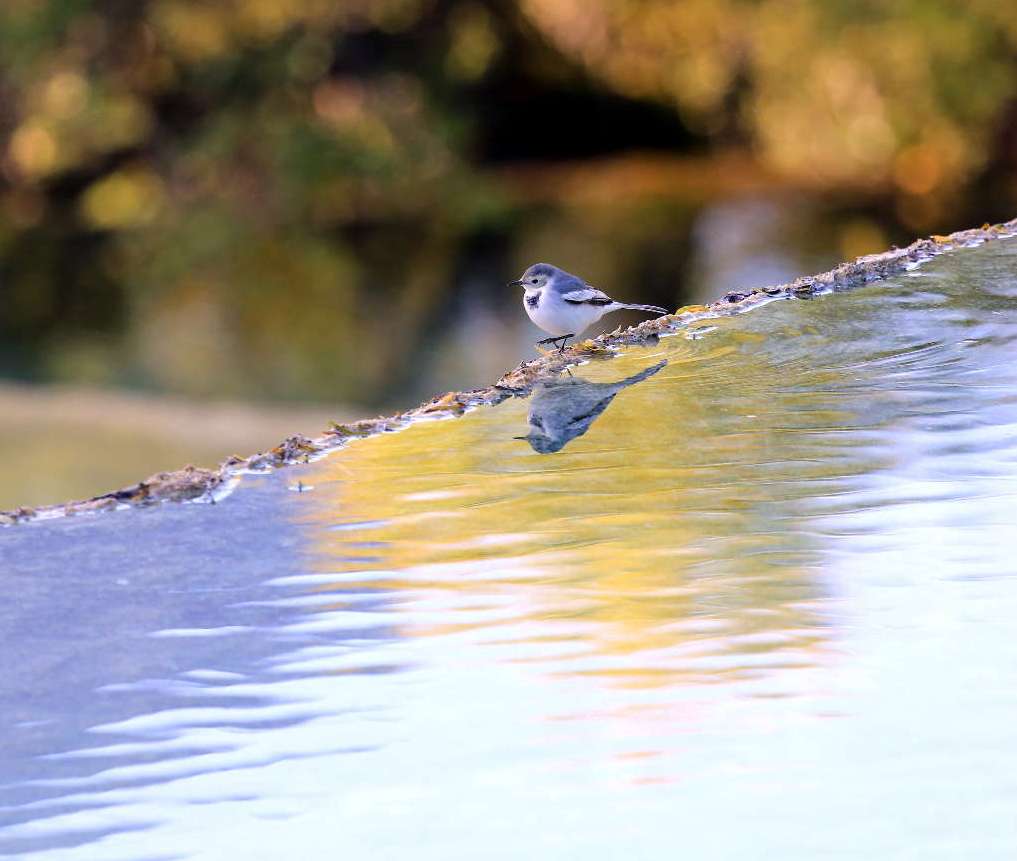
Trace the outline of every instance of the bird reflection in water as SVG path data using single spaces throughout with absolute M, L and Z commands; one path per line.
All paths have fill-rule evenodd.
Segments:
M 618 393 L 625 388 L 645 380 L 656 373 L 668 363 L 663 360 L 636 374 L 612 383 L 597 383 L 572 376 L 539 384 L 534 390 L 528 415 L 529 433 L 514 439 L 526 440 L 537 453 L 545 454 L 559 451 L 572 440 L 585 433 L 593 422 L 607 407 Z

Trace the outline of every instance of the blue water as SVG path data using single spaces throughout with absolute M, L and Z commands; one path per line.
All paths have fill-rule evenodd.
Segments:
M 246 479 L 218 505 L 176 505 L 32 524 L 0 531 L 0 628 L 5 658 L 0 667 L 0 854 L 25 859 L 542 858 L 1011 858 L 1017 856 L 1017 529 L 1017 241 L 1003 241 L 939 258 L 906 277 L 810 301 L 775 302 L 690 338 L 681 336 L 579 369 L 578 384 L 358 443 L 315 464 Z M 514 438 L 537 426 L 577 431 L 547 455 Z M 625 386 L 618 383 L 665 360 L 660 371 Z

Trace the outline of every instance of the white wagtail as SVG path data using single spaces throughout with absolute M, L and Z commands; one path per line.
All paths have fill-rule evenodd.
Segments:
M 552 336 L 537 343 L 558 345 L 560 350 L 564 350 L 565 342 L 598 321 L 604 314 L 623 309 L 637 310 L 661 314 L 671 313 L 666 309 L 658 306 L 617 302 L 598 289 L 592 287 L 580 278 L 550 264 L 538 263 L 529 267 L 520 279 L 510 282 L 509 286 L 522 286 L 524 290 L 524 307 L 531 320 L 540 328 Z

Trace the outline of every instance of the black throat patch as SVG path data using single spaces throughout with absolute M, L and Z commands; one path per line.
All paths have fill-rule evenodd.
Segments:
M 528 307 L 532 309 L 536 309 L 538 307 L 540 299 L 540 292 L 535 294 L 529 295 L 529 294 L 525 296 L 525 302 Z

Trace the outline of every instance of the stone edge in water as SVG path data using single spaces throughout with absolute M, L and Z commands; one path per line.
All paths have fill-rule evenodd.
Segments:
M 597 358 L 612 358 L 623 345 L 655 343 L 662 335 L 672 334 L 694 322 L 738 314 L 777 299 L 806 298 L 879 281 L 911 269 L 940 254 L 1002 238 L 1017 236 L 1017 218 L 1004 223 L 919 240 L 903 249 L 897 248 L 844 263 L 825 273 L 800 277 L 789 283 L 743 291 L 731 291 L 710 305 L 686 306 L 670 314 L 577 343 L 562 352 L 551 351 L 537 359 L 524 362 L 490 386 L 466 392 L 448 392 L 412 409 L 391 416 L 332 425 L 320 437 L 290 436 L 270 451 L 243 458 L 232 456 L 214 470 L 189 466 L 177 471 L 159 473 L 128 487 L 84 500 L 34 508 L 21 508 L 0 512 L 0 526 L 165 502 L 216 502 L 228 495 L 243 474 L 266 472 L 290 464 L 310 462 L 355 440 L 403 429 L 418 420 L 457 417 L 474 407 L 497 404 L 510 397 L 526 397 L 540 381 L 560 374 L 565 368 Z

